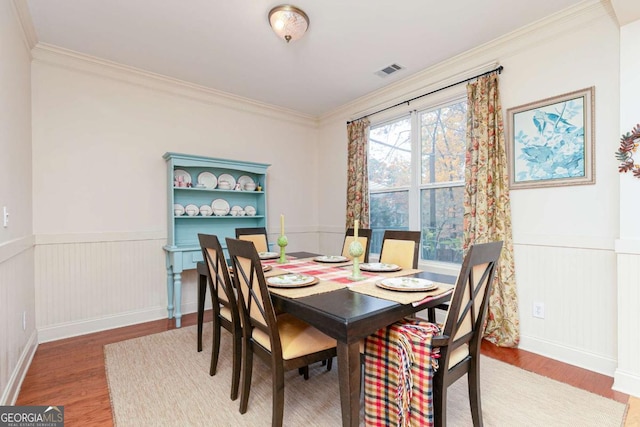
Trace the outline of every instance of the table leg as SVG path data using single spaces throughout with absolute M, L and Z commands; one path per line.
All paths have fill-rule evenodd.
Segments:
M 349 344 L 338 341 L 337 346 L 338 368 L 342 417 L 342 423 L 343 427 L 355 427 L 359 426 L 360 405 L 360 392 L 361 370 L 360 363 L 359 342 Z
M 181 328 L 181 319 L 182 315 L 181 310 L 181 272 L 175 272 L 173 276 L 175 306 L 174 310 L 175 324 L 177 328 Z
M 207 281 L 207 276 L 203 274 L 198 274 L 198 304 L 197 327 L 197 350 L 198 352 L 202 351 L 202 340 L 203 322 L 205 301 Z
M 171 265 L 167 265 L 167 289 L 168 303 L 167 307 L 168 313 L 168 317 L 169 319 L 173 318 L 174 300 L 174 288 L 173 273 L 173 269 Z

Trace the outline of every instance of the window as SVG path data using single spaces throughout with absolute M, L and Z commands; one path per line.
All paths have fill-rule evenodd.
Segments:
M 459 99 L 446 105 L 411 113 L 389 121 L 371 126 L 369 136 L 369 180 L 371 227 L 373 231 L 371 253 L 379 253 L 383 234 L 386 229 L 402 230 L 417 229 L 422 230 L 421 259 L 454 263 L 462 263 L 463 204 L 464 172 L 466 145 L 465 139 L 467 99 Z

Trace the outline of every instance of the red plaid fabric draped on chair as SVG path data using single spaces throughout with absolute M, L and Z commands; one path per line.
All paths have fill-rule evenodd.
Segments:
M 432 351 L 431 338 L 440 331 L 437 325 L 427 322 L 414 319 L 410 322 L 398 322 L 366 338 L 365 343 L 365 425 L 381 427 L 394 426 L 434 426 L 432 381 L 434 370 L 437 369 L 437 354 Z

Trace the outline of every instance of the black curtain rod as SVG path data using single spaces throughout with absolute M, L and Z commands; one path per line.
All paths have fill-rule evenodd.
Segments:
M 503 66 L 500 66 L 495 69 L 488 71 L 466 79 L 432 91 L 424 94 L 396 104 L 379 110 L 368 114 L 351 121 L 347 121 L 347 124 L 349 124 L 356 121 L 388 110 L 405 104 L 409 105 L 410 102 L 438 92 L 470 81 L 477 78 L 496 72 L 499 74 L 503 71 Z

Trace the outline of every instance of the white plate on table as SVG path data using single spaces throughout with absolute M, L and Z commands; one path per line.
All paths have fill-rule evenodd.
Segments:
M 313 259 L 314 261 L 324 263 L 338 263 L 345 262 L 349 260 L 347 257 L 340 255 L 325 255 L 321 256 L 318 256 Z
M 360 263 L 360 269 L 364 271 L 377 272 L 391 272 L 398 271 L 402 269 L 401 267 L 395 264 L 381 263 Z
M 219 189 L 230 190 L 234 190 L 235 188 L 236 182 L 234 177 L 228 174 L 222 174 L 218 176 L 218 187 Z M 224 182 L 228 182 L 228 188 L 224 186 Z
M 230 210 L 230 208 L 229 204 L 226 200 L 222 199 L 214 199 L 211 205 L 214 215 L 219 216 L 223 216 L 228 214 Z
M 198 184 L 202 184 L 205 188 L 210 189 L 215 189 L 217 185 L 217 179 L 215 175 L 210 172 L 205 171 L 205 172 L 200 173 L 198 176 Z
M 262 268 L 263 272 L 267 272 L 271 270 L 272 270 L 273 267 L 270 265 L 263 265 Z M 228 266 L 228 270 L 230 274 L 233 274 L 234 268 L 233 270 L 233 266 Z
M 287 288 L 292 288 L 308 286 L 318 283 L 318 279 L 316 277 L 307 275 L 299 274 L 286 274 L 284 275 L 271 277 L 266 279 L 268 286 L 274 287 Z
M 274 259 L 279 257 L 279 253 L 277 252 L 258 252 L 259 258 L 262 260 Z
M 428 291 L 436 289 L 439 285 L 429 280 L 418 278 L 398 277 L 400 278 L 390 278 L 382 280 L 376 283 L 377 286 L 385 289 L 397 291 L 420 292 Z
M 178 181 L 179 179 L 177 178 L 182 177 L 182 182 L 189 183 L 193 182 L 191 176 L 187 171 L 179 169 L 175 169 L 174 172 L 174 180 Z

